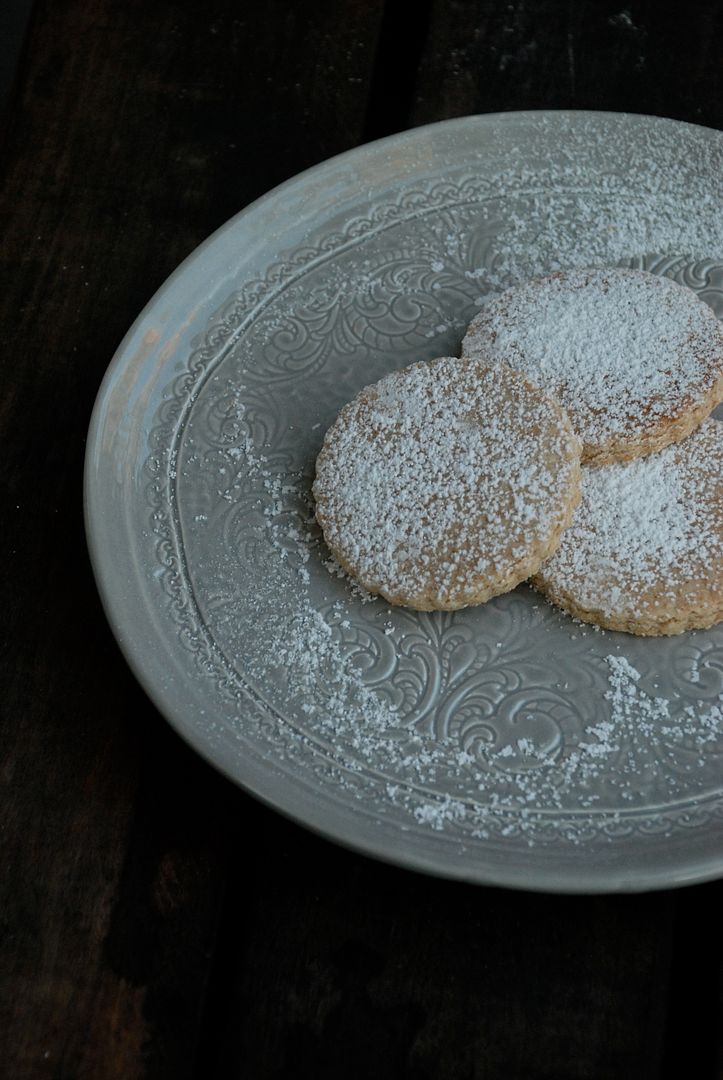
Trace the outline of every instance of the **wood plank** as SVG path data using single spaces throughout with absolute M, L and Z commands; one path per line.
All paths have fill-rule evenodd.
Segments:
M 229 0 L 200 5 L 173 0 L 115 5 L 108 0 L 38 0 L 8 130 L 0 210 L 3 238 L 2 321 L 12 348 L 3 350 L 0 478 L 10 509 L 1 516 L 3 610 L 7 620 L 1 660 L 5 708 L 0 899 L 5 940 L 1 964 L 0 1059 L 12 1077 L 28 1077 L 190 1076 L 204 990 L 228 862 L 242 825 L 274 817 L 231 788 L 185 748 L 155 713 L 118 654 L 101 612 L 85 553 L 80 498 L 84 441 L 95 390 L 119 339 L 156 287 L 194 246 L 246 202 L 292 173 L 354 143 L 360 136 L 380 11 L 377 1 L 236 4 Z
M 270 847 L 261 889 L 249 892 L 246 873 L 240 866 L 227 894 L 236 900 L 227 915 L 224 953 L 214 974 L 215 1041 L 203 1046 L 208 1076 L 250 1075 L 257 1080 L 287 1080 L 306 1075 L 325 1080 L 335 1078 L 483 1080 L 657 1080 L 662 1056 L 665 998 L 657 989 L 668 984 L 670 925 L 674 908 L 669 894 L 622 897 L 559 897 L 480 888 L 424 877 L 337 851 L 312 836 L 300 834 L 293 843 Z
M 280 846 L 275 842 L 260 893 L 245 903 L 246 874 L 232 880 L 224 926 L 225 949 L 215 973 L 203 1054 L 214 1077 L 247 1072 L 256 1077 L 401 1077 L 569 1078 L 658 1077 L 680 1054 L 675 1040 L 687 978 L 681 984 L 681 927 L 714 886 L 696 890 L 694 902 L 675 894 L 605 898 L 565 898 L 526 896 L 422 879 L 337 852 L 312 837 L 299 836 L 276 865 Z M 411 29 L 401 3 L 387 6 L 365 134 L 378 137 L 405 126 L 467 113 L 516 108 L 579 107 L 658 111 L 704 122 L 716 123 L 718 103 L 702 93 L 694 75 L 718 86 L 702 29 L 683 36 L 684 74 L 673 93 L 663 85 L 662 68 L 676 38 L 676 26 L 627 8 L 545 3 L 533 5 L 435 1 L 418 5 Z M 699 1023 L 695 1029 L 710 1058 L 712 1030 Z M 674 925 L 678 931 L 671 988 L 671 947 Z M 415 88 L 409 84 L 419 59 Z
M 665 1033 L 665 1048 L 661 1080 L 674 1080 L 691 1072 L 691 1062 L 695 1062 L 695 1077 L 723 1077 L 723 926 L 720 918 L 723 913 L 723 880 L 687 889 L 679 894 L 677 898 Z
M 198 1075 L 300 1076 L 308 1065 L 316 1076 L 512 1077 L 658 1076 L 675 899 L 660 897 L 564 900 L 473 889 L 403 873 L 337 850 L 245 799 L 198 761 L 160 721 L 126 670 L 103 622 L 83 552 L 78 487 L 85 429 L 95 387 L 118 339 L 143 303 L 183 255 L 239 206 L 281 179 L 383 127 L 366 103 L 381 5 L 316 3 L 211 6 L 44 0 L 38 5 L 20 103 L 11 128 L 3 209 L 7 285 L 0 299 L 15 345 L 5 356 L 0 429 L 7 436 L 0 474 L 16 513 L 0 519 L 5 565 L 14 569 L 2 600 L 12 633 L 1 646 L 9 725 L 3 762 L 3 875 L 0 898 L 6 936 L 0 981 L 6 988 L 3 1060 L 14 1077 L 190 1076 L 205 985 L 223 895 L 223 930 L 201 1035 Z M 438 92 L 423 70 L 414 122 L 481 108 L 475 52 L 443 55 L 445 38 L 437 35 Z M 548 68 L 526 85 L 570 94 L 570 70 Z M 461 4 L 449 11 L 474 31 Z M 711 64 L 690 46 L 704 75 Z M 517 4 L 519 21 L 534 17 Z
M 614 110 L 661 115 L 723 128 L 723 9 L 711 0 L 696 5 L 695 19 L 677 10 L 638 2 L 624 5 L 592 3 L 563 4 L 547 0 L 534 5 L 493 3 L 489 0 L 432 0 L 428 32 L 419 67 L 415 102 L 408 118 L 413 125 L 458 115 L 518 109 L 566 108 Z M 661 1068 L 665 1077 L 679 1076 L 695 1047 L 709 1070 L 701 1075 L 713 1075 L 716 1033 L 721 1029 L 714 1022 L 715 1001 L 723 992 L 723 974 L 720 970 L 719 893 L 713 884 L 670 899 L 675 911 L 672 978 L 670 984 L 654 983 L 651 987 L 658 1013 L 665 1012 L 667 1023 Z M 624 984 L 633 1000 L 640 976 L 631 955 L 618 961 L 629 968 Z M 693 964 L 700 975 L 693 978 Z
M 723 10 L 716 0 L 699 0 L 693 17 L 679 8 L 635 0 L 624 5 L 615 2 L 542 0 L 534 4 L 498 3 L 493 0 L 432 0 L 429 28 L 409 123 L 416 124 L 473 113 L 528 109 L 599 109 L 655 114 L 717 127 L 723 127 Z

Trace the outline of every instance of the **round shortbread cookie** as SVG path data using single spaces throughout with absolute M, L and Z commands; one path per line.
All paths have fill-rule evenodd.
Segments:
M 341 412 L 327 434 L 316 464 L 316 514 L 329 548 L 341 566 L 369 592 L 382 594 L 389 602 L 421 610 L 449 610 L 483 602 L 528 578 L 555 549 L 579 499 L 580 444 L 562 407 L 511 369 L 442 357 L 407 367 L 362 390 Z
M 664 277 L 633 269 L 581 269 L 552 274 L 509 290 L 488 302 L 470 325 L 462 344 L 462 357 L 482 356 L 505 362 L 560 399 L 583 442 L 583 463 L 598 464 L 631 460 L 683 439 L 694 430 L 723 398 L 723 327 L 711 309 L 691 290 Z
M 611 629 L 642 635 L 670 635 L 696 628 L 706 628 L 723 619 L 723 423 L 710 417 L 693 436 L 658 453 L 632 462 L 599 469 L 583 468 L 582 500 L 555 554 L 545 562 L 532 582 L 547 598 L 577 618 Z

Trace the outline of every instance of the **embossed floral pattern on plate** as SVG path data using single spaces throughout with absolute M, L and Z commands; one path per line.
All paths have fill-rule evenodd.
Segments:
M 390 609 L 335 574 L 314 522 L 310 494 L 314 459 L 328 423 L 361 386 L 415 359 L 456 352 L 465 326 L 486 293 L 554 264 L 593 262 L 639 266 L 686 283 L 723 316 L 723 261 L 711 254 L 710 207 L 686 225 L 694 254 L 649 255 L 635 247 L 643 234 L 663 252 L 671 238 L 670 192 L 651 182 L 641 196 L 644 153 L 625 172 L 610 149 L 615 120 L 597 120 L 598 159 L 571 167 L 563 146 L 567 131 L 570 157 L 593 138 L 573 120 L 560 122 L 560 146 L 540 163 L 538 144 L 507 170 L 484 170 L 475 156 L 445 172 L 439 148 L 435 175 L 418 175 L 413 166 L 388 191 L 360 194 L 357 212 L 333 216 L 230 290 L 187 349 L 168 364 L 161 402 L 149 412 L 137 506 L 143 503 L 148 572 L 162 634 L 186 676 L 199 719 L 186 722 L 186 735 L 240 781 L 254 787 L 228 749 L 230 738 L 253 760 L 274 762 L 266 798 L 330 834 L 398 861 L 476 880 L 570 888 L 606 888 L 666 882 L 666 853 L 683 833 L 700 836 L 708 876 L 723 813 L 722 760 L 723 629 L 651 641 L 579 627 L 525 587 L 480 608 L 447 614 Z M 331 807 L 328 826 L 288 802 L 279 776 Z M 636 884 L 635 861 L 659 845 L 658 868 Z M 380 825 L 378 846 L 353 826 L 355 815 Z M 664 224 L 641 227 L 637 202 Z M 424 853 L 405 854 L 405 834 Z M 528 864 L 526 881 L 509 861 Z M 228 226 L 243 239 L 243 218 Z M 616 226 L 598 227 L 609 211 Z M 613 699 L 622 685 L 627 706 Z M 661 127 L 661 155 L 670 134 Z M 655 156 L 652 134 L 644 151 Z M 612 887 L 602 875 L 612 865 Z

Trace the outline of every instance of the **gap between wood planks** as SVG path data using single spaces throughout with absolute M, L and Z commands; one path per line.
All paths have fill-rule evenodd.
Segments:
M 384 9 L 375 56 L 365 121 L 362 134 L 362 142 L 368 142 L 404 130 L 410 126 L 414 110 L 418 71 L 427 41 L 432 11 L 432 0 L 417 0 L 410 15 L 410 5 L 403 0 L 387 0 Z

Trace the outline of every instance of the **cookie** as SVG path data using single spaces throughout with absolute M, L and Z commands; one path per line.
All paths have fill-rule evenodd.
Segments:
M 710 417 L 693 436 L 654 455 L 601 469 L 583 467 L 582 500 L 555 554 L 542 565 L 532 582 L 549 600 L 585 622 L 641 635 L 670 635 L 696 628 L 706 628 L 723 619 L 723 423 Z
M 560 399 L 583 442 L 583 463 L 599 464 L 630 460 L 681 440 L 694 430 L 723 398 L 723 327 L 711 309 L 689 289 L 663 277 L 633 269 L 581 269 L 550 275 L 509 290 L 488 302 L 469 326 L 461 348 L 463 357 L 483 356 L 505 362 Z
M 556 547 L 579 499 L 580 444 L 562 407 L 512 369 L 442 357 L 397 371 L 361 391 L 342 411 L 327 433 L 317 461 L 314 493 L 317 517 L 329 548 L 340 565 L 369 592 L 383 595 L 389 602 L 421 610 L 454 609 L 483 602 L 525 580 Z

